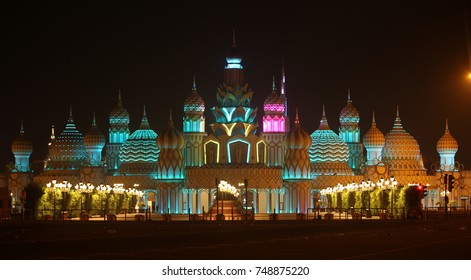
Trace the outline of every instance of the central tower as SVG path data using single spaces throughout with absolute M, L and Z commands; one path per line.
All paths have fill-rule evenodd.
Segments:
M 224 83 L 218 87 L 217 98 L 217 105 L 211 109 L 216 121 L 210 125 L 213 134 L 206 138 L 204 144 L 205 164 L 220 163 L 236 163 L 240 164 L 257 163 L 266 163 L 266 145 L 262 138 L 256 135 L 257 127 L 255 120 L 257 113 L 257 108 L 251 108 L 250 105 L 253 93 L 248 87 L 247 83 L 244 84 L 244 74 L 242 64 L 242 59 L 237 50 L 234 32 L 232 47 L 226 58 L 226 63 L 224 71 Z

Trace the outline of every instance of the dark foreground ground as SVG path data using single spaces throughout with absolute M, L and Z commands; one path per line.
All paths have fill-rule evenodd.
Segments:
M 325 260 L 348 259 L 387 260 L 406 259 L 428 260 L 432 259 L 465 260 L 471 259 L 471 223 L 469 219 L 462 219 L 439 221 L 407 220 L 403 221 L 385 220 L 341 221 L 286 221 L 277 223 L 262 221 L 248 224 L 227 222 L 219 224 L 212 222 L 175 222 L 168 224 L 161 222 L 75 222 L 71 221 L 59 222 L 8 222 L 0 223 L 0 259 L 21 260 L 48 259 L 100 259 L 107 260 L 162 259 L 173 260 L 178 259 L 199 260 L 210 259 L 233 260 L 262 259 L 304 259 Z

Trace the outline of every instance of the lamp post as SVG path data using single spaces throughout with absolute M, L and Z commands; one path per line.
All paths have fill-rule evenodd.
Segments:
M 119 199 L 117 207 L 117 213 L 119 213 L 119 211 L 122 207 L 123 193 L 124 195 L 125 190 L 123 186 L 123 184 L 114 184 L 112 189 L 113 193 L 117 194 L 119 195 Z
M 86 194 L 90 194 L 93 190 L 95 188 L 93 184 L 90 183 L 84 184 L 80 181 L 78 185 L 77 183 L 75 186 L 76 192 L 77 190 L 80 194 L 80 211 L 82 214 L 83 210 L 83 195 Z
M 53 220 L 55 220 L 56 212 L 56 194 L 57 182 L 54 178 L 52 181 L 47 183 L 46 186 L 51 189 L 52 189 L 54 194 L 53 199 Z

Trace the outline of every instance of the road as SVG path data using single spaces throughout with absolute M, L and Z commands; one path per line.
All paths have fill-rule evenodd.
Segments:
M 0 258 L 12 260 L 34 260 L 38 259 L 59 260 L 131 260 L 142 259 L 157 260 L 161 259 L 170 260 L 203 260 L 207 259 L 234 260 L 262 259 L 267 260 L 293 260 L 297 259 L 330 260 L 354 259 L 367 260 L 465 260 L 470 259 L 471 239 L 471 222 L 465 218 L 456 220 L 440 221 L 407 220 L 403 221 L 383 220 L 343 221 L 285 221 L 276 223 L 263 221 L 246 224 L 242 222 L 227 222 L 219 224 L 212 222 L 177 222 L 167 223 L 151 221 L 145 222 L 84 222 L 76 221 L 54 222 L 50 221 L 36 222 L 5 222 L 0 224 Z

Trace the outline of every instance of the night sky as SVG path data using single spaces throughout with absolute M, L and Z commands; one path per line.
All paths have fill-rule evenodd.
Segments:
M 252 107 L 259 107 L 258 121 L 261 126 L 263 100 L 270 93 L 273 74 L 279 84 L 282 58 L 285 62 L 289 111 L 292 121 L 297 107 L 302 127 L 310 134 L 318 128 L 324 103 L 330 128 L 338 132 L 340 110 L 346 105 L 347 89 L 351 88 L 351 98 L 361 114 L 361 138 L 370 127 L 372 114 L 375 109 L 378 128 L 385 134 L 392 128 L 398 104 L 404 128 L 418 140 L 427 167 L 439 160 L 435 145 L 444 132 L 446 116 L 452 134 L 460 145 L 455 159 L 471 169 L 471 81 L 465 77 L 470 69 L 466 28 L 469 6 L 468 1 L 353 1 L 259 2 L 256 7 L 251 2 L 227 1 L 218 4 L 207 1 L 180 2 L 165 4 L 161 1 L 134 3 L 123 6 L 117 3 L 96 1 L 90 6 L 82 4 L 46 4 L 42 2 L 33 4 L 0 4 L 0 55 L 1 83 L 0 170 L 14 160 L 10 145 L 18 134 L 22 118 L 26 133 L 34 142 L 33 160 L 41 160 L 46 156 L 51 124 L 56 126 L 56 136 L 65 127 L 71 105 L 78 129 L 85 134 L 91 126 L 92 116 L 96 111 L 98 127 L 107 135 L 109 114 L 116 105 L 120 87 L 124 104 L 131 116 L 131 132 L 138 128 L 142 115 L 142 108 L 145 103 L 151 127 L 159 134 L 166 128 L 170 108 L 177 128 L 182 129 L 183 101 L 191 93 L 192 79 L 196 76 L 198 92 L 206 103 L 207 125 L 215 121 L 208 109 L 216 105 L 216 87 L 222 83 L 225 57 L 231 46 L 233 28 L 236 32 L 238 50 L 243 58 L 246 81 L 254 92 Z

